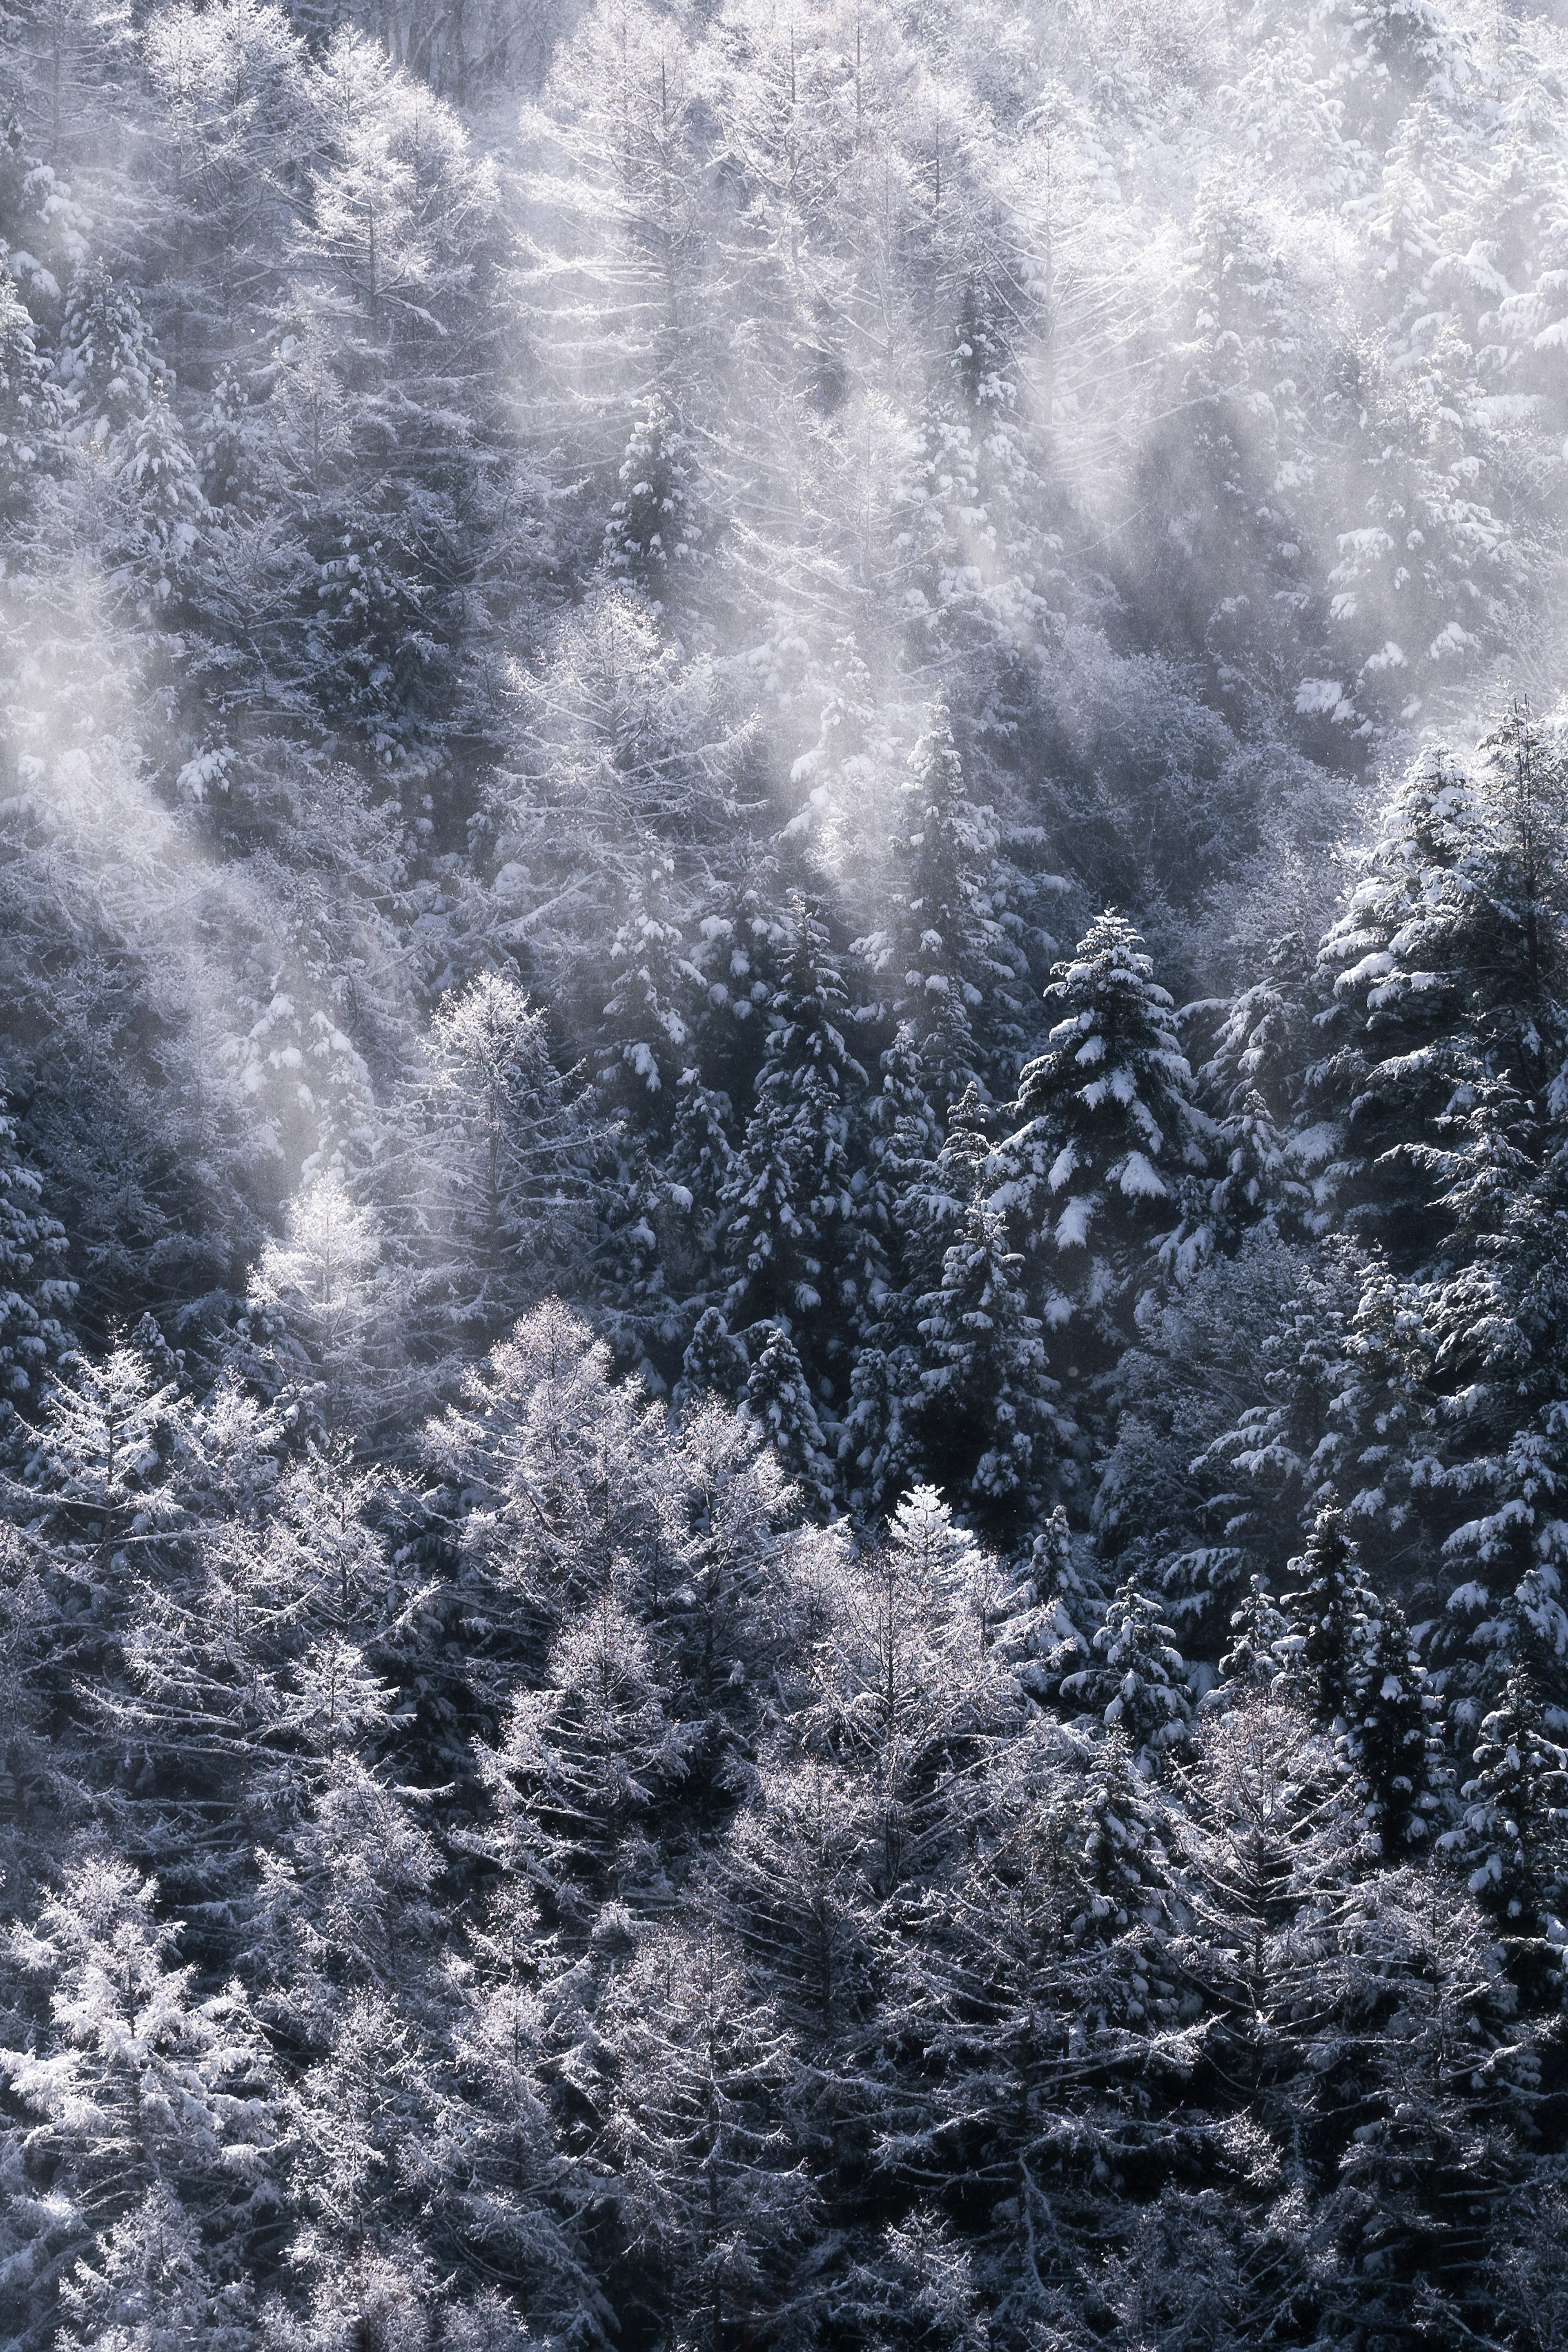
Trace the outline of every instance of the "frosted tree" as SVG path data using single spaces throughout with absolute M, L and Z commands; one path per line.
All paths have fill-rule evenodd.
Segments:
M 480 1760 L 497 1803 L 500 1849 L 509 1866 L 534 1880 L 570 1919 L 586 1904 L 638 1891 L 657 1869 L 647 1835 L 650 1814 L 686 1772 L 689 1740 L 667 1715 L 652 1638 L 612 1586 L 563 1627 L 550 1651 L 547 1685 L 514 1699 L 498 1748 Z
M 564 1261 L 587 1250 L 591 1229 L 588 1201 L 600 1139 L 592 1124 L 570 1099 L 551 1057 L 547 1015 L 513 981 L 487 972 L 446 998 L 437 1011 L 423 1061 L 404 1099 L 398 1149 L 376 1183 L 418 1269 L 421 1313 L 437 1347 L 487 1340 L 559 1282 Z
M 1103 1621 L 1092 1638 L 1090 1662 L 1061 1679 L 1060 1696 L 1123 1732 L 1137 1757 L 1154 1761 L 1186 1742 L 1190 1715 L 1184 1665 L 1172 1628 L 1162 1622 L 1158 1605 L 1128 1579 L 1107 1602 Z
M 1283 1595 L 1288 1627 L 1277 1651 L 1291 1677 L 1297 1681 L 1317 1723 L 1324 1728 L 1343 1720 L 1350 1703 L 1372 1599 L 1361 1580 L 1357 1556 L 1338 1509 L 1323 1508 L 1315 1517 L 1304 1556 L 1289 1563 L 1293 1584 Z
M 316 1383 L 329 1427 L 363 1427 L 390 1403 L 402 1350 L 400 1311 L 406 1292 L 394 1268 L 388 1264 L 381 1221 L 373 1209 L 358 1202 L 336 1171 L 319 1176 L 290 1204 L 284 1235 L 265 1248 L 253 1282 L 254 1312 L 277 1318 L 291 1341 L 298 1371 Z
M 1056 966 L 1045 1000 L 1055 1019 L 1046 1050 L 1022 1073 L 1010 1133 L 995 1147 L 984 1174 L 988 1202 L 1030 1264 L 1030 1281 L 1055 1351 L 1075 1352 L 1085 1372 L 1104 1368 L 1122 1346 L 1155 1249 L 1178 1220 L 1177 1190 L 1183 1172 L 1203 1165 L 1205 1124 L 1171 1018 L 1169 995 L 1154 982 L 1152 964 L 1126 918 L 1107 912 L 1091 928 L 1072 959 Z
M 1441 1841 L 1467 1866 L 1469 1892 L 1499 1919 L 1511 1944 L 1522 1956 L 1533 1944 L 1537 1959 L 1545 1958 L 1540 1944 L 1558 1911 L 1568 1865 L 1568 1750 L 1546 1735 L 1540 1696 L 1522 1667 L 1511 1675 L 1497 1706 L 1485 1717 L 1472 1759 L 1472 1775 L 1462 1781 L 1462 1824 Z
M 604 559 L 608 571 L 631 582 L 647 596 L 655 613 L 676 618 L 695 594 L 711 525 L 704 512 L 704 487 L 693 443 L 662 396 L 656 394 L 634 425 L 619 471 L 619 491 L 605 530 Z
M 752 1343 L 758 1349 L 747 1378 L 741 1409 L 776 1457 L 785 1476 L 798 1491 L 803 1509 L 823 1515 L 831 1510 L 834 1488 L 831 1465 L 822 1430 L 798 1354 L 783 1324 L 755 1329 Z
M 523 1319 L 465 1380 L 461 1400 L 425 1431 L 426 1455 L 444 1482 L 443 1503 L 465 1572 L 505 1622 L 530 1625 L 549 1638 L 562 1622 L 601 1593 L 619 1561 L 655 1590 L 670 1558 L 668 1481 L 662 1445 L 665 1414 L 634 1382 L 612 1381 L 610 1347 L 559 1300 L 549 1300 Z
M 966 1493 L 981 1521 L 1009 1528 L 1027 1513 L 1030 1498 L 1051 1484 L 1055 1455 L 1069 1449 L 1073 1432 L 1059 1403 L 1060 1385 L 1048 1375 L 1040 1322 L 1025 1307 L 1022 1257 L 1007 1249 L 1000 1215 L 977 1202 L 970 1207 L 963 1231 L 944 1255 L 941 1288 L 921 1301 L 920 1334 L 924 1363 L 915 1415 L 925 1464 L 934 1480 Z
M 1385 1596 L 1359 1629 L 1358 1649 L 1346 1703 L 1346 1730 L 1340 1744 L 1364 1801 L 1364 1817 L 1383 1857 L 1392 1863 L 1405 1847 L 1417 1845 L 1431 1835 L 1443 1773 L 1439 1704 L 1402 1612 L 1396 1601 Z
M 750 1801 L 737 1813 L 727 1838 L 718 1871 L 727 1914 L 785 2017 L 802 2033 L 831 2042 L 868 2011 L 873 1997 L 874 1928 L 871 1890 L 862 1864 L 868 1825 L 854 1787 L 818 1759 L 765 1767 Z
M 175 1382 L 161 1380 L 142 1350 L 120 1339 L 101 1360 L 78 1354 L 70 1367 L 71 1380 L 57 1379 L 47 1393 L 29 1466 L 30 1475 L 66 1507 L 108 1514 L 108 1525 L 125 1528 L 139 1498 L 162 1485 L 166 1453 L 183 1412 Z
M 116 2263 L 131 2261 L 143 2227 L 167 2211 L 191 2258 L 206 2232 L 216 2259 L 229 2259 L 272 2220 L 277 2200 L 268 2153 L 279 2132 L 270 2059 L 240 1988 L 199 1996 L 193 1965 L 178 1962 L 177 1930 L 156 1918 L 156 1888 L 124 1864 L 100 1853 L 76 1864 L 41 1907 L 36 1927 L 14 1931 L 14 1958 L 43 1996 L 30 2047 L 7 2051 L 0 2061 L 27 2124 L 33 2168 L 47 2158 L 47 2174 L 18 2172 L 8 2230 L 7 2294 L 19 2338 L 42 2341 L 48 2285 L 62 2265 L 83 2263 L 76 2281 L 86 2309 Z
M 47 359 L 38 352 L 36 328 L 12 278 L 0 276 L 0 510 L 15 520 L 26 512 L 43 474 L 59 457 L 63 413 L 59 390 L 51 381 Z
M 789 2037 L 737 1948 L 710 1914 L 648 1936 L 613 1987 L 599 2021 L 611 2074 L 604 2149 L 614 2168 L 616 2201 L 645 2265 L 638 2299 L 653 2323 L 669 2328 L 678 2315 L 710 2352 L 720 2352 L 735 2315 L 786 2303 L 796 2252 L 808 2238 L 817 2200 L 803 2164 L 791 2144 L 790 2110 L 796 2063 Z
M 148 336 L 135 289 L 113 278 L 100 262 L 79 268 L 67 291 L 57 366 L 67 405 L 70 437 L 98 446 L 132 432 L 147 412 L 163 370 Z
M 42 1181 L 16 1150 L 15 1123 L 0 1103 L 0 1387 L 15 1401 L 37 1388 L 67 1343 L 62 1318 L 69 1315 L 76 1286 L 65 1270 L 68 1245 L 65 1229 L 42 1208 Z
M 940 1118 L 976 1077 L 1002 1088 L 1010 1083 L 1021 1008 L 1017 993 L 1018 958 L 995 908 L 990 865 L 998 842 L 990 812 L 970 802 L 946 707 L 939 702 L 927 714 L 927 728 L 911 752 L 901 832 L 896 835 L 893 922 L 861 944 L 889 998 L 893 1013 L 914 1028 L 925 1090 Z
M 733 1328 L 744 1331 L 756 1322 L 779 1322 L 798 1338 L 803 1361 L 815 1371 L 831 1352 L 831 1328 L 824 1325 L 841 1305 L 857 1204 L 852 1189 L 851 1124 L 866 1075 L 849 1049 L 847 997 L 825 926 L 812 906 L 800 899 L 792 909 L 788 966 L 771 1010 L 774 1024 L 757 1085 L 757 1103 L 724 1192 L 723 1249 L 730 1280 L 724 1307 Z

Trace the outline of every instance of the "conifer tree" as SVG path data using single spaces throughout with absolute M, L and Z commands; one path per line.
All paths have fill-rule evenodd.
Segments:
M 89 2275 L 77 2278 L 85 2310 L 96 2295 L 93 2254 L 102 2238 L 100 2277 L 135 2258 L 136 2214 L 171 2210 L 193 2262 L 197 2232 L 210 2231 L 216 2259 L 230 2262 L 271 2219 L 277 2197 L 267 2158 L 278 2129 L 270 2058 L 239 1986 L 199 1998 L 193 1966 L 177 1961 L 177 1931 L 155 1916 L 156 1888 L 119 1860 L 99 1852 L 75 1864 L 40 1908 L 36 1927 L 14 1931 L 16 1959 L 47 1996 L 27 2047 L 7 2050 L 0 2063 L 28 2123 L 33 2179 L 19 2178 L 9 2220 L 5 2292 L 16 2341 L 47 2342 L 47 2286 L 61 2266 L 85 2260 Z
M 861 946 L 887 989 L 892 1011 L 914 1031 L 925 1091 L 941 1118 L 972 1082 L 1004 1089 L 1010 1082 L 1022 1009 L 1014 992 L 1018 975 L 1012 947 L 995 910 L 987 866 L 998 845 L 990 814 L 970 801 L 947 708 L 938 701 L 910 757 L 904 827 L 895 838 L 894 919 Z
M 681 2324 L 707 2352 L 722 2352 L 738 2314 L 768 2312 L 786 2305 L 794 2256 L 809 2228 L 816 2199 L 790 2129 L 796 2062 L 790 2037 L 712 1908 L 646 1937 L 612 1988 L 598 2021 L 609 2082 L 603 2150 L 612 2163 L 617 2200 L 643 2263 L 632 2299 L 666 2333 Z
M 1541 1697 L 1526 1667 L 1513 1669 L 1496 1706 L 1485 1717 L 1471 1761 L 1474 1772 L 1462 1784 L 1463 1823 L 1441 1841 L 1467 1866 L 1469 1889 L 1500 1923 L 1511 1947 L 1524 1954 L 1540 1942 L 1561 1903 L 1568 1864 L 1568 1749 L 1546 1735 Z
M 825 1516 L 833 1508 L 834 1481 L 826 1444 L 800 1358 L 783 1324 L 776 1324 L 752 1337 L 763 1341 L 747 1377 L 742 1411 L 777 1458 L 783 1474 L 799 1494 L 801 1508 L 814 1516 Z
M 673 1397 L 677 1410 L 711 1394 L 733 1404 L 739 1401 L 747 1385 L 748 1367 L 746 1349 L 729 1331 L 722 1312 L 716 1307 L 706 1307 L 698 1318 L 683 1357 L 681 1379 Z
M 619 472 L 619 490 L 604 535 L 604 562 L 611 573 L 628 580 L 648 598 L 655 613 L 675 618 L 695 591 L 712 528 L 704 513 L 704 488 L 693 443 L 662 394 L 655 394 L 634 424 Z
M 612 991 L 604 1005 L 596 1079 L 605 1108 L 666 1141 L 675 1111 L 677 1081 L 690 1066 L 691 1034 L 682 1003 L 700 985 L 700 975 L 682 952 L 682 935 L 668 909 L 673 862 L 653 857 L 628 894 L 626 917 L 611 944 Z
M 50 380 L 48 365 L 37 348 L 36 329 L 13 278 L 0 274 L 0 514 L 17 520 L 26 510 L 37 485 L 60 454 L 63 411 L 59 390 Z
M 64 1270 L 68 1246 L 64 1227 L 41 1207 L 42 1181 L 16 1150 L 15 1123 L 0 1102 L 0 1391 L 15 1401 L 36 1390 L 47 1373 L 50 1360 L 63 1352 L 66 1338 L 62 1318 L 68 1315 L 77 1287 Z
M 1243 1692 L 1271 1689 L 1282 1671 L 1276 1647 L 1288 1632 L 1287 1619 L 1270 1598 L 1261 1577 L 1251 1576 L 1248 1594 L 1229 1618 L 1230 1643 L 1219 1661 L 1221 1682 L 1218 1693 L 1210 1695 L 1227 1701 Z
M 810 903 L 799 898 L 792 908 L 788 966 L 772 1006 L 773 1026 L 758 1081 L 756 1107 L 722 1197 L 725 1213 L 723 1248 L 730 1279 L 724 1307 L 732 1326 L 743 1333 L 754 1323 L 779 1322 L 796 1338 L 802 1360 L 813 1370 L 821 1370 L 832 1351 L 828 1321 L 853 1300 L 844 1296 L 846 1282 L 852 1286 L 851 1229 L 858 1218 L 849 1155 L 852 1116 L 866 1079 L 847 1042 L 848 1001 L 824 923 Z
M 1068 1451 L 1074 1432 L 1059 1406 L 1060 1387 L 1048 1374 L 1039 1320 L 1026 1311 L 1022 1286 L 1023 1260 L 1006 1247 L 1002 1221 L 996 1213 L 975 1202 L 960 1234 L 944 1254 L 941 1289 L 924 1297 L 919 1328 L 924 1365 L 914 1414 L 929 1477 L 966 1496 L 980 1520 L 1004 1529 L 1022 1522 L 1031 1500 L 1052 1478 L 1052 1455 Z
M 1093 1370 L 1103 1369 L 1124 1344 L 1154 1250 L 1178 1218 L 1177 1188 L 1182 1172 L 1202 1165 L 1204 1124 L 1171 1019 L 1169 995 L 1153 982 L 1153 967 L 1129 921 L 1108 912 L 1091 928 L 1072 959 L 1057 965 L 1045 1001 L 1056 1018 L 1046 1050 L 1022 1074 L 1010 1131 L 994 1149 L 985 1174 L 988 1200 L 1030 1262 L 1031 1289 L 1057 1350 L 1068 1346 Z
M 1154 1760 L 1186 1742 L 1190 1711 L 1185 1683 L 1185 1666 L 1171 1627 L 1162 1622 L 1158 1605 L 1129 1578 L 1108 1602 L 1103 1621 L 1092 1637 L 1091 1662 L 1061 1679 L 1060 1694 L 1111 1727 L 1120 1727 L 1137 1757 Z
M 1278 1653 L 1300 1685 L 1316 1722 L 1324 1728 L 1343 1720 L 1350 1706 L 1367 1612 L 1374 1604 L 1359 1577 L 1357 1558 L 1338 1509 L 1324 1507 L 1315 1517 L 1304 1556 L 1289 1565 L 1296 1581 L 1284 1595 L 1288 1629 Z
M 1364 1816 L 1382 1856 L 1389 1862 L 1429 1836 L 1438 1802 L 1436 1785 L 1442 1773 L 1438 1702 L 1397 1601 L 1384 1596 L 1359 1626 L 1357 1650 L 1346 1701 L 1346 1730 L 1340 1744 L 1364 1800 Z

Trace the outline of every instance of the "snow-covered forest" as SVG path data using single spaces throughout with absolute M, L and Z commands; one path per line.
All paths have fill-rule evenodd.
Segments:
M 0 2343 L 51 2352 L 1225 2352 L 1568 2347 L 1568 8 L 1493 0 L 5 0 L 0 66 Z

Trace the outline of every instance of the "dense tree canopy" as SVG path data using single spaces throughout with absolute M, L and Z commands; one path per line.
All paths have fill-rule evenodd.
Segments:
M 1139 8 L 623 0 L 16 0 L 0 23 L 0 2339 L 22 2352 L 1562 2352 L 1568 2060 L 1568 731 L 1563 515 L 1568 470 L 1568 26 L 1560 0 L 1150 0 Z

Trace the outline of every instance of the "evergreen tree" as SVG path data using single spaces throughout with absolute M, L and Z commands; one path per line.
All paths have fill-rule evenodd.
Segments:
M 1473 1774 L 1460 1788 L 1464 1810 L 1461 1827 L 1442 1841 L 1467 1866 L 1469 1889 L 1500 1922 L 1511 1948 L 1522 1958 L 1542 1958 L 1541 1942 L 1558 1911 L 1568 1859 L 1568 1751 L 1544 1733 L 1541 1699 L 1526 1669 L 1512 1672 L 1497 1706 L 1485 1717 L 1472 1759 Z
M 970 802 L 946 706 L 937 702 L 910 757 L 904 829 L 895 837 L 894 921 L 861 944 L 875 972 L 883 978 L 894 1013 L 914 1031 L 925 1092 L 941 1118 L 975 1080 L 1003 1089 L 1011 1083 L 1022 1008 L 1013 992 L 1019 975 L 1013 948 L 996 913 L 988 869 L 998 844 L 990 813 Z
M 786 1478 L 798 1492 L 802 1509 L 815 1516 L 827 1516 L 833 1506 L 834 1480 L 823 1433 L 799 1357 L 784 1325 L 777 1324 L 752 1336 L 764 1341 L 747 1377 L 742 1411 L 775 1455 Z
M 707 1307 L 698 1318 L 683 1358 L 681 1381 L 673 1398 L 677 1409 L 712 1394 L 732 1404 L 737 1402 L 747 1386 L 748 1368 L 746 1349 L 729 1332 L 723 1315 L 716 1307 Z
M 1436 1785 L 1442 1776 L 1438 1703 L 1397 1602 L 1385 1596 L 1359 1628 L 1358 1650 L 1346 1702 L 1347 1727 L 1341 1745 L 1364 1800 L 1365 1818 L 1382 1855 L 1392 1862 L 1403 1849 L 1428 1838 L 1438 1802 Z
M 0 1386 L 14 1401 L 35 1390 L 66 1344 L 62 1317 L 68 1315 L 77 1287 L 64 1271 L 68 1244 L 64 1228 L 40 1207 L 42 1182 L 16 1149 L 16 1124 L 0 1103 Z
M 1066 1453 L 1075 1433 L 1058 1405 L 1059 1385 L 1047 1375 L 1040 1322 L 1024 1307 L 1021 1257 L 1007 1250 L 1000 1216 L 977 1202 L 971 1206 L 962 1233 L 944 1255 L 941 1288 L 919 1302 L 925 1310 L 918 1327 L 925 1366 L 914 1413 L 926 1469 L 934 1481 L 965 1495 L 980 1520 L 1009 1529 L 1025 1520 L 1032 1501 L 1051 1481 L 1053 1454 Z
M 1277 1651 L 1301 1689 L 1316 1722 L 1325 1728 L 1343 1719 L 1350 1706 L 1367 1617 L 1375 1605 L 1359 1579 L 1357 1557 L 1338 1509 L 1323 1508 L 1315 1517 L 1304 1556 L 1289 1564 L 1296 1581 L 1284 1595 L 1288 1630 Z
M 1103 1622 L 1092 1636 L 1091 1662 L 1062 1679 L 1060 1693 L 1110 1726 L 1121 1728 L 1138 1758 L 1155 1759 L 1186 1742 L 1190 1710 L 1185 1685 L 1185 1666 L 1171 1627 L 1162 1623 L 1157 1605 L 1129 1579 L 1108 1602 Z
M 609 2082 L 603 2151 L 611 2161 L 622 2224 L 641 2260 L 627 2299 L 664 2332 L 688 2327 L 708 2352 L 720 2352 L 738 2315 L 776 2311 L 788 2301 L 796 2253 L 809 2230 L 816 2198 L 789 2129 L 796 2057 L 775 2009 L 711 1911 L 648 1936 L 612 1987 L 599 2022 Z
M 678 616 L 696 590 L 696 574 L 704 560 L 712 528 L 703 511 L 706 500 L 694 445 L 662 396 L 656 394 L 634 425 L 619 473 L 619 491 L 604 534 L 604 561 L 611 572 L 631 581 L 649 600 L 656 614 Z
M 47 361 L 39 352 L 33 321 L 10 276 L 0 276 L 0 511 L 14 521 L 26 512 L 39 480 L 59 456 L 63 414 L 59 392 L 50 380 Z
M 155 1888 L 121 1862 L 100 1853 L 77 1864 L 39 1909 L 37 1927 L 16 1931 L 16 1958 L 46 1995 L 29 2047 L 7 2050 L 3 2062 L 15 2098 L 34 2122 L 12 2132 L 9 2165 L 15 2187 L 6 2270 L 11 2333 L 20 2344 L 49 2341 L 47 2286 L 63 2263 L 83 2263 L 74 2283 L 87 2310 L 119 2264 L 134 2260 L 138 2211 L 149 2220 L 169 2211 L 193 2262 L 200 2233 L 210 2231 L 216 2262 L 229 2261 L 272 2221 L 277 2196 L 267 2157 L 278 2130 L 270 2061 L 239 1987 L 198 1998 L 193 1965 L 177 1963 L 176 1932 L 155 1918 Z M 91 2256 L 105 2237 L 98 2280 Z M 23 2133 L 30 2143 L 28 2166 L 21 2163 Z
M 817 1372 L 833 1352 L 830 1324 L 852 1300 L 851 1232 L 858 1214 L 849 1156 L 852 1119 L 866 1075 L 848 1049 L 848 1002 L 824 924 L 808 902 L 798 899 L 791 913 L 789 962 L 771 1009 L 774 1024 L 757 1086 L 757 1103 L 724 1192 L 723 1249 L 730 1277 L 725 1306 L 730 1323 L 743 1332 L 758 1322 L 774 1321 L 797 1337 L 803 1362 Z
M 1170 1017 L 1170 998 L 1155 983 L 1137 935 L 1124 917 L 1108 912 L 1095 922 L 1072 959 L 1055 967 L 1045 1002 L 1058 1016 L 1045 1052 L 1023 1070 L 1010 1132 L 994 1150 L 986 1172 L 988 1201 L 1030 1261 L 1031 1284 L 1056 1350 L 1067 1348 L 1084 1359 L 1083 1370 L 1103 1369 L 1124 1342 L 1151 1255 L 1177 1216 L 1176 1192 L 1182 1171 L 1202 1165 L 1204 1124 Z

